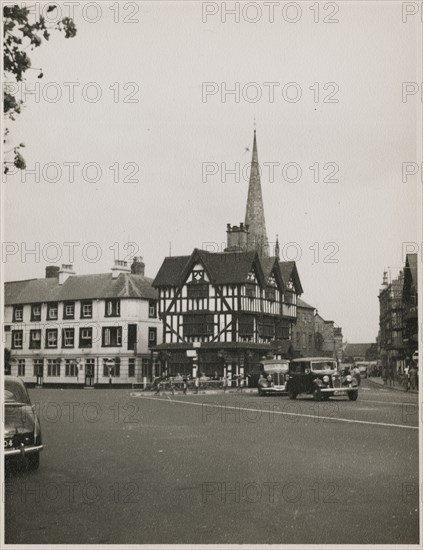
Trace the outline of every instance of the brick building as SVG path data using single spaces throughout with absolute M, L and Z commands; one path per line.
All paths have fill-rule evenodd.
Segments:
M 383 277 L 383 281 L 379 295 L 380 309 L 380 338 L 379 342 L 380 348 L 380 359 L 382 367 L 393 368 L 396 372 L 400 372 L 404 369 L 406 362 L 406 348 L 403 339 L 403 312 L 404 308 L 403 299 L 404 275 L 403 271 L 400 271 L 399 276 L 388 283 L 388 275 L 385 270 Z

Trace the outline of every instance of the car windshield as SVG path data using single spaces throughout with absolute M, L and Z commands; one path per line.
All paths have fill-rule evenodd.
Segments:
M 17 382 L 10 380 L 5 380 L 5 403 L 29 403 L 28 397 L 26 392 L 23 386 Z
M 314 360 L 311 364 L 311 369 L 314 371 L 336 370 L 336 362 L 334 361 L 318 361 L 314 362 Z
M 289 364 L 287 363 L 274 363 L 276 364 L 271 364 L 263 365 L 264 373 L 267 374 L 283 373 L 287 373 L 289 369 Z

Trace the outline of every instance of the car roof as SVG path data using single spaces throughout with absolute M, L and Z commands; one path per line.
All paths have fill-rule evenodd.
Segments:
M 18 383 L 24 385 L 25 385 L 22 379 L 19 377 L 9 375 L 5 375 L 4 378 L 5 381 L 9 381 Z
M 313 361 L 335 361 L 337 360 L 332 357 L 303 357 L 305 358 L 301 358 L 293 359 L 292 362 L 296 362 Z
M 289 362 L 289 359 L 267 359 L 265 360 L 261 360 L 260 363 L 263 364 L 276 364 L 285 363 Z

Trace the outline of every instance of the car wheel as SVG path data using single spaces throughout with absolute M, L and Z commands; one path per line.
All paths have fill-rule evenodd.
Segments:
M 294 400 L 297 398 L 297 393 L 291 390 L 288 392 L 289 398 L 289 399 Z
M 320 389 L 321 388 L 315 388 L 313 393 L 313 397 L 315 401 L 321 401 L 322 397 L 322 393 Z
M 37 470 L 39 467 L 40 463 L 40 459 L 39 452 L 35 452 L 37 453 L 32 453 L 27 456 L 27 462 L 29 471 L 30 470 Z
M 258 396 L 263 396 L 263 393 L 261 389 L 259 387 L 258 389 Z
M 358 392 L 354 391 L 356 392 L 349 392 L 348 395 L 349 400 L 354 401 L 356 401 L 358 397 Z
M 326 394 L 323 394 L 323 399 L 324 401 L 328 401 L 330 396 L 328 393 L 324 393 Z

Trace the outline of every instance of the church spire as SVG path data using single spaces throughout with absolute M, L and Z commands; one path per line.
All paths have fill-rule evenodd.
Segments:
M 245 225 L 248 226 L 248 239 L 247 250 L 257 250 L 260 256 L 269 256 L 269 248 L 266 229 L 260 175 L 260 171 L 258 159 L 256 136 L 256 129 L 254 129 L 254 138 L 250 174 L 248 195 L 245 220 Z

